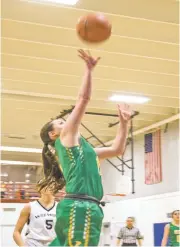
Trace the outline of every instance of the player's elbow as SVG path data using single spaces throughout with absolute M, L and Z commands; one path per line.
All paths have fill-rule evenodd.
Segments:
M 14 230 L 13 234 L 13 238 L 15 242 L 17 238 L 17 235 L 20 233 L 16 230 Z
M 90 97 L 86 96 L 87 95 L 80 94 L 79 97 L 79 101 L 78 99 L 79 103 L 83 104 L 87 104 L 90 100 Z
M 124 152 L 124 148 L 120 147 L 115 148 L 117 147 L 113 148 L 113 152 L 112 150 L 114 156 L 122 156 Z
M 116 156 L 122 156 L 124 152 L 124 149 L 120 149 L 122 150 L 118 150 Z

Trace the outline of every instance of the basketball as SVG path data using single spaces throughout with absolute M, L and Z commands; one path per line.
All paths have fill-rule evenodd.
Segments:
M 84 41 L 91 43 L 98 43 L 106 40 L 110 37 L 111 33 L 111 25 L 107 18 L 102 14 L 88 14 L 90 15 L 83 16 L 79 19 L 77 24 L 76 26 L 76 30 L 79 37 Z

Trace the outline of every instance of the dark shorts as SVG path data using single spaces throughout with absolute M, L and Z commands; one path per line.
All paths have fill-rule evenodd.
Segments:
M 135 243 L 122 243 L 122 246 L 137 246 L 137 244 Z

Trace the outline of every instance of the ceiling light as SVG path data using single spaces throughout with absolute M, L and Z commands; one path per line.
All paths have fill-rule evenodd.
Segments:
M 28 0 L 28 1 L 40 3 L 55 3 L 67 5 L 74 5 L 80 0 Z
M 30 177 L 31 174 L 27 174 L 29 173 L 25 174 L 25 177 L 28 177 L 26 178 Z
M 151 99 L 150 98 L 143 96 L 127 95 L 115 95 L 117 94 L 113 95 L 108 99 L 111 101 L 118 102 L 133 103 L 138 104 L 142 104 L 147 102 Z
M 4 160 L 0 160 L 0 164 L 3 165 L 30 165 L 37 166 L 41 166 L 42 164 L 38 162 L 34 162 L 20 161 L 16 161 Z
M 18 152 L 34 153 L 42 153 L 42 149 L 33 148 L 29 148 L 15 147 L 4 146 L 0 146 L 0 150 L 3 151 Z
M 0 176 L 3 177 L 8 177 L 8 173 L 1 173 Z

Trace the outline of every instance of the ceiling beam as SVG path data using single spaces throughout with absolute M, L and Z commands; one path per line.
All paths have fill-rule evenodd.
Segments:
M 48 94 L 32 92 L 27 91 L 15 90 L 2 89 L 1 92 L 3 94 L 11 95 L 15 96 L 20 96 L 33 97 L 39 100 L 44 98 L 45 99 L 59 100 L 63 100 L 76 101 L 77 99 L 77 97 L 71 96 L 60 95 Z M 178 99 L 170 99 L 172 100 L 176 100 L 170 103 L 172 104 L 171 106 L 168 102 L 169 99 L 166 98 L 166 101 L 162 101 L 164 102 L 163 106 L 167 107 L 168 108 L 178 108 Z M 102 99 L 98 98 L 94 99 L 96 98 L 92 99 L 93 102 L 107 102 L 109 101 Z M 154 106 L 158 107 L 158 106 L 162 107 L 162 104 L 163 103 L 156 103 L 152 105 L 149 103 L 148 102 L 147 106 Z M 155 97 L 154 95 L 153 97 Z

